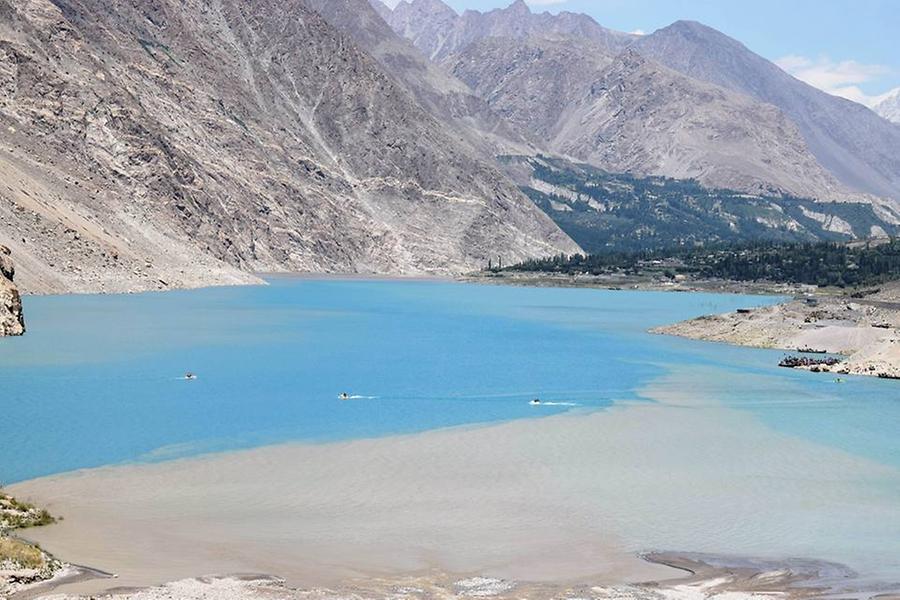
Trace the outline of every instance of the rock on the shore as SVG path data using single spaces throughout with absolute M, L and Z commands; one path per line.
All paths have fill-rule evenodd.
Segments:
M 20 294 L 13 282 L 15 272 L 10 250 L 5 246 L 0 245 L 0 336 L 15 336 L 22 335 L 25 331 L 25 327 Z

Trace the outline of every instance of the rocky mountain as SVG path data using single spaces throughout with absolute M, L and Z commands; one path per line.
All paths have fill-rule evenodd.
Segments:
M 810 150 L 820 164 L 847 186 L 862 192 L 900 200 L 900 127 L 893 126 L 862 105 L 828 94 L 794 78 L 769 61 L 754 53 L 737 41 L 711 28 L 695 22 L 680 21 L 636 41 L 633 47 L 643 55 L 693 78 L 714 84 L 776 106 L 796 124 Z
M 392 10 L 379 0 L 372 0 L 372 4 L 377 5 L 380 13 L 393 30 L 406 39 L 408 39 L 430 59 L 434 60 L 458 50 L 458 48 L 443 48 L 457 25 L 459 18 L 456 12 L 440 0 L 414 0 L 410 2 L 403 1 Z
M 407 88 L 415 97 L 419 104 L 438 120 L 445 122 L 450 128 L 489 160 L 498 154 L 533 150 L 533 146 L 520 131 L 511 127 L 493 111 L 491 107 L 464 84 L 430 61 L 412 43 L 398 35 L 383 19 L 384 11 L 390 12 L 382 2 L 363 0 L 302 0 L 305 4 L 325 18 L 328 22 L 378 61 L 386 72 Z
M 876 113 L 888 120 L 895 123 L 900 124 L 900 88 L 896 88 L 879 100 L 879 102 L 872 108 Z
M 489 37 L 472 43 L 460 52 L 449 57 L 443 63 L 447 70 L 490 104 L 493 109 L 514 126 L 530 133 L 533 138 L 542 140 L 546 150 L 553 150 L 560 123 L 569 112 L 571 106 L 589 92 L 592 83 L 613 60 L 591 42 L 576 39 L 564 40 L 549 40 L 537 38 L 519 39 L 496 37 Z
M 634 40 L 636 36 L 604 28 L 587 15 L 563 11 L 556 15 L 546 12 L 538 14 L 532 13 L 524 0 L 516 0 L 506 8 L 483 13 L 469 9 L 460 16 L 440 0 L 401 0 L 390 14 L 388 21 L 392 28 L 401 35 L 409 39 L 431 59 L 439 62 L 463 50 L 475 41 L 491 37 L 525 39 L 533 37 L 550 38 L 575 38 L 589 41 L 606 54 L 616 54 Z
M 618 56 L 594 81 L 588 93 L 571 106 L 571 111 L 559 125 L 553 144 L 562 154 L 579 157 L 609 170 L 698 180 L 705 185 L 755 193 L 777 193 L 833 199 L 849 196 L 811 155 L 793 123 L 775 108 L 723 89 L 682 76 L 630 50 Z
M 610 58 L 591 42 L 583 40 L 488 38 L 474 43 L 445 61 L 446 68 L 489 102 L 502 117 L 544 141 L 547 150 L 617 172 L 696 179 L 706 185 L 758 193 L 779 193 L 835 199 L 851 196 L 809 153 L 796 127 L 778 109 L 745 96 L 682 75 L 629 50 Z
M 0 0 L 0 200 L 0 239 L 17 256 L 19 286 L 26 291 L 112 291 L 257 281 L 251 272 L 285 270 L 402 273 L 454 273 L 477 267 L 501 253 L 508 262 L 540 254 L 575 251 L 578 247 L 500 173 L 422 105 L 406 85 L 386 72 L 384 65 L 300 0 L 220 0 Z
M 400 3 L 390 15 L 389 23 L 484 99 L 501 117 L 543 143 L 543 150 L 590 163 L 607 170 L 646 175 L 693 178 L 706 185 L 757 193 L 782 193 L 829 200 L 865 200 L 860 193 L 834 176 L 812 151 L 801 129 L 784 113 L 765 102 L 667 67 L 655 60 L 644 37 L 606 30 L 585 15 L 532 13 L 521 0 L 506 8 L 485 13 L 470 11 L 458 16 L 440 0 L 413 0 Z
M 14 266 L 10 257 L 11 252 L 9 248 L 0 245 L 0 337 L 22 335 L 25 330 L 25 326 L 20 295 L 13 282 L 15 271 Z

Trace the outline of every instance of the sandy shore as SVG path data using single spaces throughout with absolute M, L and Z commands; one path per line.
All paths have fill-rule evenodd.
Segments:
M 841 567 L 825 563 L 790 561 L 780 564 L 763 561 L 739 560 L 723 563 L 717 557 L 656 554 L 648 557 L 650 561 L 671 564 L 686 574 L 677 580 L 655 583 L 609 585 L 533 583 L 477 576 L 462 577 L 433 572 L 396 578 L 367 578 L 335 587 L 298 589 L 290 587 L 283 579 L 254 574 L 193 578 L 142 589 L 116 588 L 103 597 L 121 600 L 233 600 L 335 600 L 339 599 L 430 600 L 459 600 L 475 598 L 550 600 L 742 600 L 802 599 L 817 597 L 833 578 L 848 575 Z M 73 596 L 56 595 L 59 600 Z M 13 600 L 26 600 L 24 596 Z
M 811 349 L 847 356 L 843 362 L 833 367 L 820 367 L 823 372 L 900 378 L 900 286 L 892 284 L 862 298 L 839 296 L 819 296 L 813 301 L 798 299 L 783 304 L 718 315 L 711 315 L 654 329 L 653 332 L 701 340 L 722 342 L 753 347 L 782 349 L 795 353 L 799 349 Z
M 13 485 L 11 492 L 46 506 L 65 521 L 27 534 L 62 559 L 118 574 L 115 586 L 149 586 L 200 575 L 230 573 L 267 573 L 283 577 L 292 586 L 333 586 L 360 578 L 394 578 L 421 572 L 472 574 L 529 582 L 586 582 L 601 585 L 672 577 L 671 569 L 642 561 L 637 553 L 660 548 L 749 555 L 814 557 L 900 573 L 900 516 L 896 512 L 896 497 L 883 491 L 900 486 L 898 471 L 773 431 L 744 412 L 724 408 L 712 400 L 737 382 L 708 372 L 680 372 L 647 391 L 658 403 L 623 405 L 608 411 L 528 420 L 487 427 L 453 429 L 410 436 L 321 445 L 292 444 L 155 464 L 103 468 Z M 94 593 L 111 587 L 109 579 L 62 586 L 64 592 Z M 867 540 L 856 549 L 848 540 Z

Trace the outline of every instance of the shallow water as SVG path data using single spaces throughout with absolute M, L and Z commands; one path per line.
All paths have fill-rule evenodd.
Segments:
M 597 408 L 635 397 L 635 391 L 662 371 L 657 362 L 677 359 L 682 349 L 642 333 L 646 327 L 698 314 L 766 302 L 772 299 L 728 296 L 515 288 L 434 282 L 304 280 L 275 278 L 271 285 L 125 296 L 27 297 L 24 302 L 30 332 L 23 338 L 0 340 L 0 411 L 9 418 L 0 421 L 0 480 L 9 483 L 48 474 L 126 461 L 153 460 L 293 440 L 336 441 L 551 414 L 580 407 Z M 528 404 L 535 396 L 547 402 L 539 408 Z M 187 371 L 198 374 L 194 382 L 183 379 Z M 345 391 L 352 399 L 339 401 Z
M 774 369 L 780 353 L 696 342 L 645 334 L 649 327 L 703 314 L 774 302 L 774 297 L 486 286 L 424 281 L 362 281 L 274 278 L 269 286 L 211 289 L 128 296 L 27 297 L 24 302 L 30 331 L 25 337 L 0 340 L 0 411 L 8 417 L 0 422 L 0 480 L 7 483 L 75 469 L 131 461 L 153 460 L 295 440 L 334 441 L 421 431 L 448 426 L 492 422 L 610 406 L 615 401 L 640 400 L 639 391 L 653 379 L 678 366 L 713 366 L 745 380 L 712 400 L 756 413 L 773 427 L 900 468 L 900 446 L 895 437 L 900 420 L 900 387 L 894 382 L 855 377 L 837 386 L 830 377 Z M 193 382 L 183 379 L 188 370 L 199 375 Z M 528 405 L 537 396 L 542 406 Z

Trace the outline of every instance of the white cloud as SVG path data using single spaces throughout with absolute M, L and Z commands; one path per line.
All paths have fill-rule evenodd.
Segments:
M 855 101 L 868 106 L 873 106 L 883 96 L 869 96 L 859 86 L 876 80 L 891 73 L 891 69 L 885 66 L 864 64 L 853 60 L 835 61 L 826 56 L 815 59 L 797 55 L 788 55 L 775 61 L 778 66 L 797 78 L 828 93 Z
M 646 35 L 646 32 L 642 29 L 636 29 L 630 32 L 632 35 L 636 35 L 641 36 Z

